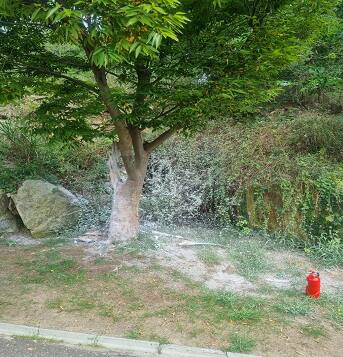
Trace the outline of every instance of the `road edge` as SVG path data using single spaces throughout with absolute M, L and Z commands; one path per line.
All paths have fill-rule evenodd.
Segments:
M 44 339 L 67 343 L 73 345 L 84 346 L 103 347 L 116 352 L 123 353 L 128 353 L 132 356 L 137 357 L 151 357 L 155 356 L 164 357 L 246 357 L 260 357 L 258 356 L 250 355 L 226 352 L 210 349 L 198 348 L 168 344 L 161 344 L 154 342 L 136 340 L 92 334 L 73 332 L 20 325 L 0 322 L 0 335 L 11 336 L 22 336 L 40 339 Z

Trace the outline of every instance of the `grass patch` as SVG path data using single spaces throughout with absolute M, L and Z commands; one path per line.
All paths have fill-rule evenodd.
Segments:
M 255 277 L 259 274 L 266 272 L 273 268 L 272 264 L 268 260 L 266 256 L 264 251 L 254 242 L 247 241 L 243 241 L 238 244 L 230 253 L 230 257 L 234 262 L 237 269 L 240 274 L 249 279 L 253 279 Z
M 220 258 L 219 256 L 214 250 L 210 249 L 203 249 L 199 252 L 198 253 L 198 257 L 205 265 L 210 266 L 214 266 L 220 264 Z
M 245 353 L 251 352 L 253 348 L 254 348 L 256 344 L 254 340 L 250 338 L 243 336 L 235 334 L 230 337 L 230 343 L 229 347 L 226 351 L 230 352 Z
M 323 302 L 327 307 L 327 315 L 326 313 L 327 318 L 334 322 L 338 325 L 339 328 L 343 329 L 343 289 L 336 294 L 331 296 L 328 295 L 324 297 L 326 298 Z
M 310 315 L 313 310 L 313 302 L 310 298 L 306 297 L 301 298 L 303 299 L 291 300 L 285 300 L 281 302 L 274 305 L 274 307 L 277 312 L 293 316 L 303 316 Z
M 14 247 L 17 246 L 17 242 L 12 240 L 6 239 L 4 239 L 0 237 L 0 246 L 10 247 Z
M 263 315 L 263 304 L 257 299 L 250 297 L 242 297 L 232 293 L 223 291 L 221 292 L 215 292 L 209 291 L 204 294 L 197 296 L 188 297 L 186 305 L 187 310 L 190 316 L 194 318 L 207 318 L 216 322 L 227 321 L 257 321 L 261 319 Z
M 47 285 L 66 284 L 71 285 L 76 284 L 85 280 L 85 271 L 78 265 L 76 259 L 64 257 L 57 250 L 52 250 L 45 253 L 41 254 L 34 260 L 21 264 L 26 270 L 22 278 L 22 282 L 30 284 L 49 284 Z
M 88 311 L 93 309 L 97 307 L 96 303 L 90 299 L 78 296 L 74 296 L 68 299 L 63 299 L 60 297 L 46 302 L 46 306 L 49 310 L 50 309 L 69 312 L 79 312 Z
M 117 312 L 114 306 L 106 304 L 101 304 L 103 305 L 98 306 L 98 314 L 100 317 L 111 318 L 113 322 L 116 322 L 120 320 L 121 318 L 120 314 Z
M 307 336 L 317 338 L 321 337 L 325 337 L 327 334 L 323 326 L 309 325 L 311 324 L 304 326 L 301 328 L 301 332 Z
M 133 329 L 129 331 L 125 334 L 126 339 L 127 338 L 132 339 L 138 339 L 142 338 L 142 331 L 138 329 Z
M 157 250 L 158 248 L 158 243 L 152 238 L 151 238 L 149 234 L 143 233 L 139 233 L 137 237 L 129 243 L 121 246 L 117 248 L 117 252 L 120 254 L 129 254 L 134 256 L 139 255 L 143 252 L 145 252 L 151 250 Z

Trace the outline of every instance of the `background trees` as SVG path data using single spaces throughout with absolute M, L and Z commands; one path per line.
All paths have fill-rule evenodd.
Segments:
M 34 94 L 37 99 L 32 112 L 27 116 L 29 129 L 36 133 L 45 133 L 50 139 L 81 142 L 100 137 L 107 137 L 114 141 L 110 166 L 112 182 L 115 193 L 110 228 L 110 239 L 127 240 L 138 232 L 138 207 L 150 153 L 175 132 L 193 133 L 204 128 L 208 121 L 230 118 L 245 120 L 261 110 L 264 104 L 274 99 L 285 88 L 285 82 L 280 79 L 280 73 L 292 63 L 299 63 L 309 55 L 314 41 L 325 32 L 328 36 L 337 30 L 339 23 L 333 11 L 337 1 L 234 1 L 216 2 L 214 7 L 212 1 L 190 1 L 180 3 L 174 0 L 144 1 L 67 1 L 35 2 L 2 0 L 0 4 L 2 25 L 0 35 L 1 55 L 1 97 L 4 102 Z M 225 120 L 218 125 L 226 125 Z

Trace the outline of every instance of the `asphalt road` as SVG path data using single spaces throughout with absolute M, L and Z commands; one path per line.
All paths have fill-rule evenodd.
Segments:
M 23 338 L 10 338 L 0 337 L 0 357 L 131 357 L 130 355 L 119 354 L 111 351 L 107 351 L 102 349 L 80 348 L 72 346 L 66 346 L 58 343 L 54 343 L 43 341 L 35 341 Z

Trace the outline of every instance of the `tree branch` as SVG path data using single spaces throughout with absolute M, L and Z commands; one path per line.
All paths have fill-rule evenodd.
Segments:
M 118 145 L 125 168 L 129 179 L 133 180 L 137 179 L 137 173 L 135 169 L 134 160 L 132 150 L 133 145 L 131 136 L 129 131 L 126 125 L 126 122 L 117 120 L 120 113 L 114 104 L 112 100 L 110 89 L 107 82 L 106 74 L 105 70 L 97 67 L 93 66 L 92 71 L 93 69 L 94 76 L 99 88 L 101 97 L 112 119 L 113 119 L 115 128 L 118 135 L 119 139 Z
M 50 75 L 54 77 L 66 79 L 66 80 L 74 82 L 74 83 L 83 87 L 97 94 L 99 94 L 99 92 L 96 87 L 89 84 L 83 81 L 66 75 L 62 73 L 52 71 L 43 69 L 44 68 L 28 67 L 27 66 L 27 70 L 31 70 L 30 69 L 35 72 L 38 72 L 44 74 Z
M 155 117 L 154 120 L 158 119 L 159 118 L 169 114 L 174 111 L 179 107 L 179 105 L 175 105 L 175 106 L 165 111 L 163 109 L 162 112 Z
M 135 163 L 137 167 L 139 167 L 141 163 L 142 163 L 146 156 L 146 153 L 144 149 L 142 135 L 140 129 L 132 125 L 128 126 L 132 141 L 133 147 L 135 154 Z
M 179 130 L 179 127 L 173 127 L 164 132 L 155 139 L 153 141 L 144 143 L 144 148 L 147 153 L 150 153 L 168 139 L 178 130 Z

